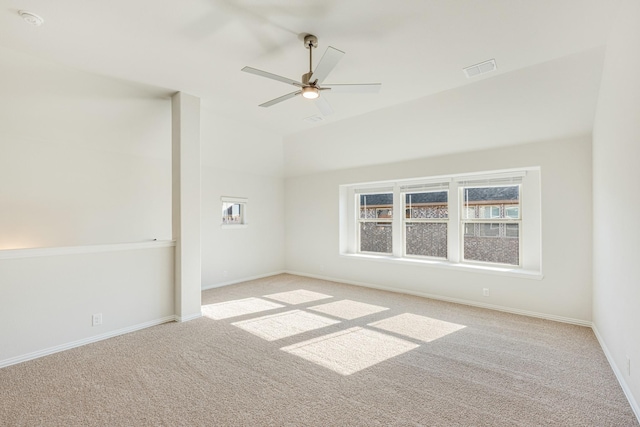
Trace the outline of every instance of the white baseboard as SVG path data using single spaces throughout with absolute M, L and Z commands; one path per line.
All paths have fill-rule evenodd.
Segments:
M 200 312 L 185 316 L 175 316 L 175 320 L 178 322 L 185 322 L 196 319 L 202 317 L 202 313 Z
M 272 272 L 264 274 L 248 277 L 237 279 L 225 282 L 217 283 L 209 285 L 203 285 L 202 288 L 203 291 L 206 290 L 230 285 L 244 282 L 263 278 L 285 273 L 285 270 L 280 271 Z
M 640 422 L 640 408 L 639 404 L 635 400 L 633 395 L 626 382 L 622 373 L 618 367 L 615 363 L 614 359 L 605 342 L 599 332 L 595 324 L 593 324 L 592 329 L 617 379 L 639 422 Z
M 376 285 L 369 283 L 348 280 L 293 271 L 285 271 L 285 273 L 324 280 L 348 284 L 393 292 L 418 296 L 438 300 L 500 311 L 505 312 L 550 320 L 582 326 L 591 327 L 593 322 L 589 321 L 570 318 L 549 314 L 517 309 L 496 305 L 481 303 L 473 301 L 455 298 L 450 298 L 432 294 L 392 287 Z
M 27 361 L 74 348 L 110 338 L 139 330 L 176 320 L 176 316 L 173 315 L 123 328 L 102 334 L 44 349 L 0 361 L 0 368 L 2 368 Z

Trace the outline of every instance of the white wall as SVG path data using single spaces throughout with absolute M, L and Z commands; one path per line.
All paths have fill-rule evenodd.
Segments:
M 52 246 L 67 246 L 124 242 L 171 238 L 170 101 L 164 91 L 124 82 L 70 69 L 54 63 L 0 48 L 0 249 Z
M 0 249 L 86 245 L 171 238 L 171 113 L 170 92 L 79 71 L 27 55 L 0 48 L 0 212 Z M 205 101 L 202 107 L 201 126 L 202 186 L 202 279 L 205 287 L 282 270 L 284 265 L 283 241 L 284 237 L 283 218 L 282 138 L 271 132 L 246 126 L 244 122 L 226 118 L 223 113 L 208 109 Z M 241 230 L 221 230 L 219 201 L 222 195 L 249 197 L 250 226 Z
M 282 271 L 284 267 L 284 186 L 282 174 L 282 139 L 277 135 L 261 129 L 251 127 L 239 121 L 227 118 L 204 107 L 202 116 L 202 286 L 206 288 Z M 221 196 L 248 198 L 248 228 L 221 229 Z
M 168 91 L 142 86 L 71 69 L 48 61 L 0 48 L 0 366 L 64 348 L 174 318 L 173 296 L 174 250 L 172 244 L 150 241 L 171 239 L 171 105 Z M 103 313 L 104 323 L 99 327 L 90 327 L 93 313 Z M 120 245 L 105 252 L 90 245 L 116 244 L 147 241 Z M 49 250 L 31 249 L 16 252 L 11 249 L 57 247 Z
M 637 164 L 640 157 L 640 81 L 636 72 L 640 67 L 640 27 L 637 22 L 640 15 L 640 2 L 636 0 L 625 0 L 609 40 L 594 130 L 593 151 L 593 169 L 594 301 L 594 324 L 627 392 L 635 404 L 636 415 L 640 418 L 640 264 L 638 260 L 640 239 L 640 222 L 635 218 L 640 209 L 640 169 Z M 631 358 L 631 376 L 627 371 L 627 355 Z
M 515 311 L 524 311 L 587 324 L 591 321 L 591 137 L 533 143 L 511 147 L 322 173 L 286 179 L 286 268 L 290 271 L 322 276 L 386 287 L 404 291 L 426 294 L 501 307 Z M 401 265 L 341 257 L 339 253 L 339 237 L 338 186 L 342 184 L 494 170 L 530 166 L 541 166 L 542 208 L 542 263 L 543 281 L 463 271 L 456 271 L 421 265 Z M 482 287 L 490 287 L 491 297 L 482 297 Z
M 0 253 L 0 367 L 141 327 L 172 320 L 174 312 L 173 277 L 173 265 L 174 247 L 168 242 L 150 242 L 141 244 L 87 246 L 63 249 L 4 251 Z M 92 327 L 92 315 L 98 313 L 103 315 L 103 325 Z

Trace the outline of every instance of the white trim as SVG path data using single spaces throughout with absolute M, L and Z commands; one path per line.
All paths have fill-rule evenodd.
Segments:
M 376 185 L 380 183 L 374 183 L 372 187 L 365 187 L 365 186 L 354 189 L 354 192 L 359 195 L 383 194 L 393 193 L 394 186 L 382 187 Z
M 381 255 L 366 254 L 362 253 L 354 254 L 347 253 L 338 255 L 341 257 L 358 260 L 410 265 L 421 265 L 425 267 L 431 267 L 468 272 L 474 272 L 536 280 L 542 280 L 545 276 L 540 272 L 520 269 L 520 268 L 490 266 L 484 263 L 478 264 L 464 263 L 454 263 L 447 260 L 433 258 L 397 257 Z
M 515 309 L 508 307 L 482 303 L 463 299 L 445 297 L 437 295 L 414 291 L 398 288 L 342 279 L 305 273 L 287 270 L 286 273 L 289 274 L 329 281 L 376 289 L 398 293 L 412 295 L 431 299 L 444 301 L 471 306 L 489 309 L 504 312 L 571 324 L 582 326 L 592 327 L 592 321 L 571 318 L 544 313 L 535 312 L 526 310 Z
M 221 196 L 220 200 L 223 202 L 240 203 L 248 203 L 248 200 L 250 199 L 243 197 L 235 197 Z
M 102 334 L 67 343 L 22 355 L 0 361 L 0 368 L 1 368 L 31 360 L 56 353 L 107 339 L 114 337 L 165 323 L 176 321 L 176 316 L 171 315 L 162 318 L 123 328 Z
M 189 321 L 197 319 L 201 317 L 202 317 L 202 315 L 201 311 L 199 312 L 185 316 L 175 316 L 175 321 L 180 323 Z
M 616 364 L 612 355 L 605 343 L 594 322 L 591 327 L 616 377 L 638 421 L 640 422 L 640 405 L 636 402 L 632 393 L 624 378 L 622 373 Z
M 240 224 L 221 224 L 220 227 L 222 229 L 233 229 L 248 228 L 248 224 L 247 223 L 244 223 Z
M 161 240 L 163 241 L 151 240 L 153 241 L 97 245 L 59 247 L 37 248 L 14 249 L 6 250 L 0 250 L 0 260 L 9 259 L 15 259 L 52 256 L 80 254 L 92 253 L 109 252 L 155 248 L 174 247 L 177 243 L 173 240 Z
M 225 282 L 211 284 L 202 286 L 202 291 L 221 287 L 231 285 L 248 281 L 260 279 L 286 273 L 287 272 L 283 270 L 279 270 L 281 271 L 272 272 L 264 274 L 253 276 L 237 279 Z
M 387 185 L 391 186 L 400 185 L 407 185 L 423 183 L 444 182 L 455 182 L 459 180 L 470 179 L 480 176 L 485 178 L 490 176 L 497 177 L 526 176 L 527 171 L 540 171 L 540 166 L 529 166 L 527 167 L 515 168 L 487 171 L 466 173 L 439 175 L 425 177 L 397 179 L 393 180 L 384 180 L 372 182 L 350 183 L 339 185 L 346 187 L 367 189 L 368 188 L 374 188 Z M 523 171 L 525 174 L 521 175 Z
M 407 186 L 403 185 L 399 186 L 400 192 L 403 193 L 414 194 L 412 193 L 435 192 L 441 192 L 449 189 L 449 182 L 444 183 L 434 184 L 423 184 L 409 185 Z
M 499 184 L 520 183 L 522 182 L 522 178 L 526 176 L 526 170 L 522 170 L 520 171 L 515 171 L 503 173 L 484 174 L 461 176 L 454 178 L 459 184 L 464 186 L 483 185 L 488 185 L 490 186 Z

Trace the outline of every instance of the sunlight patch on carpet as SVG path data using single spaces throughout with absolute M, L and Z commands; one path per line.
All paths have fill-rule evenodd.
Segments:
M 414 314 L 407 313 L 406 313 L 372 323 L 368 325 L 376 328 L 406 336 L 411 338 L 425 342 L 429 342 L 465 328 L 466 326 Z
M 313 330 L 340 323 L 340 321 L 299 310 L 295 310 L 286 312 L 238 322 L 231 324 L 262 338 L 268 341 L 273 341 Z
M 298 356 L 343 375 L 350 375 L 357 372 L 419 347 L 417 344 L 384 334 L 359 327 L 349 329 L 293 345 L 281 348 L 285 352 Z
M 302 289 L 297 290 L 267 295 L 263 297 L 290 304 L 301 304 L 314 301 L 328 298 L 332 298 L 332 296 Z
M 345 319 L 350 320 L 387 310 L 389 308 L 380 306 L 349 300 L 342 300 L 312 307 L 308 309 Z
M 283 305 L 268 301 L 258 298 L 253 297 L 244 299 L 229 301 L 214 304 L 202 305 L 202 312 L 203 316 L 216 320 L 220 320 L 243 315 L 257 313 L 278 308 L 284 307 Z

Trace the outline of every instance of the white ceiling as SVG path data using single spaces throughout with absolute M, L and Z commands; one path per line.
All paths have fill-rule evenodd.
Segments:
M 52 60 L 71 67 L 174 91 L 184 91 L 201 97 L 206 106 L 220 115 L 244 120 L 253 125 L 285 135 L 413 100 L 605 45 L 618 0 L 398 0 L 394 1 L 350 0 L 188 0 L 165 2 L 150 0 L 116 0 L 102 1 L 0 0 L 0 46 Z M 259 108 L 258 104 L 290 92 L 291 86 L 240 72 L 241 67 L 247 65 L 295 79 L 306 71 L 308 58 L 300 38 L 307 32 L 319 37 L 317 60 L 329 44 L 347 53 L 325 83 L 383 83 L 381 94 L 325 94 L 336 112 L 320 124 L 308 124 L 302 119 L 318 113 L 313 103 L 298 97 L 267 109 Z M 492 58 L 496 59 L 499 71 L 468 81 L 461 68 Z M 17 15 L 20 8 L 43 16 L 45 23 L 40 27 L 29 26 Z
M 601 80 L 605 48 L 600 47 L 480 81 L 474 84 L 456 88 L 304 132 L 300 132 L 284 137 L 284 169 L 287 176 L 306 175 L 328 170 L 347 169 L 378 164 L 385 164 L 422 158 L 544 141 L 560 141 L 588 136 L 592 131 Z

